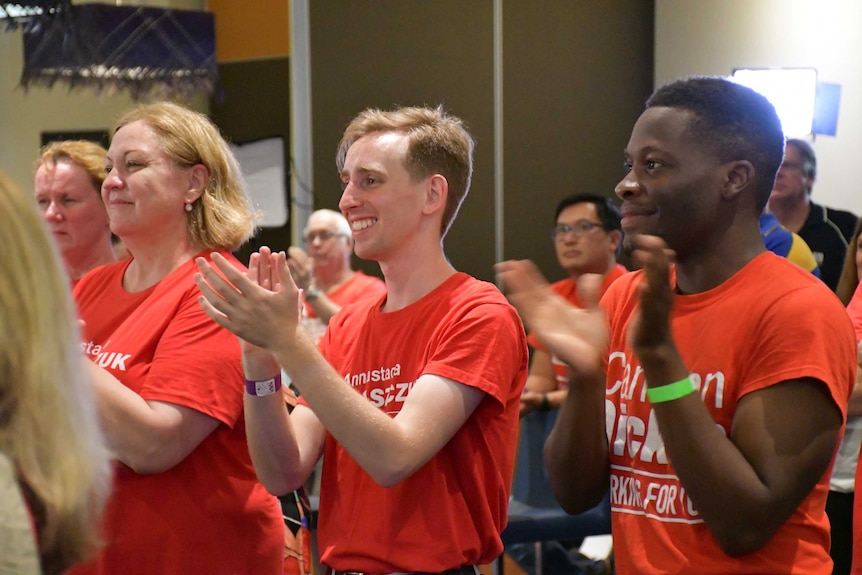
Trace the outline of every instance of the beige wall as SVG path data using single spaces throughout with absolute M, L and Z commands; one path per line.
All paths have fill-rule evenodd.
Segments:
M 862 2 L 848 0 L 656 0 L 655 31 L 655 86 L 676 78 L 692 74 L 729 75 L 734 67 L 761 67 L 772 66 L 817 68 L 819 81 L 842 84 L 837 136 L 817 136 L 813 142 L 818 158 L 818 180 L 813 191 L 816 202 L 862 214 L 862 195 L 856 187 L 859 160 L 857 149 L 862 137 L 862 37 L 858 33 L 858 25 L 862 20 Z
M 23 49 L 21 31 L 5 32 L 0 28 L 0 169 L 9 175 L 17 185 L 25 189 L 32 189 L 32 165 L 38 155 L 42 131 L 73 131 L 107 130 L 115 119 L 134 104 L 127 95 L 97 95 L 93 89 L 80 88 L 70 92 L 67 85 L 57 84 L 50 90 L 34 88 L 25 93 L 18 85 L 23 67 Z M 160 2 L 141 2 L 148 6 L 167 6 L 180 9 L 202 9 L 204 0 L 173 0 Z M 197 99 L 188 104 L 197 109 L 206 110 L 206 99 Z

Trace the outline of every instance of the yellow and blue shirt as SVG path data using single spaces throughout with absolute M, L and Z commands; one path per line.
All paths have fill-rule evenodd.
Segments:
M 785 258 L 820 278 L 821 276 L 816 260 L 811 250 L 804 240 L 797 234 L 790 231 L 783 227 L 775 216 L 770 213 L 763 213 L 760 217 L 760 231 L 767 249 L 780 256 Z

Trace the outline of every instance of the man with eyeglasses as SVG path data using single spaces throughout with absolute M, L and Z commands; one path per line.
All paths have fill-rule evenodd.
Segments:
M 322 337 L 331 318 L 346 304 L 366 298 L 377 298 L 387 291 L 384 282 L 380 279 L 352 269 L 353 240 L 349 224 L 342 214 L 333 210 L 321 209 L 310 214 L 304 233 L 305 250 L 297 246 L 288 248 L 288 265 L 297 286 L 303 290 L 304 306 L 303 326 L 316 343 Z
M 316 343 L 322 338 L 331 319 L 345 305 L 365 299 L 377 299 L 387 292 L 385 284 L 381 279 L 352 269 L 353 240 L 349 224 L 341 213 L 328 209 L 318 209 L 310 215 L 303 234 L 304 249 L 295 245 L 288 248 L 287 261 L 291 274 L 298 287 L 303 290 L 303 311 L 300 321 L 306 333 Z M 304 484 L 311 495 L 319 495 L 322 462 L 320 461 Z
M 784 159 L 779 168 L 769 201 L 769 211 L 774 214 L 785 228 L 797 234 L 807 243 L 814 255 L 824 282 L 835 292 L 842 269 L 847 247 L 855 229 L 857 217 L 849 212 L 825 207 L 811 202 L 810 198 L 817 171 L 816 158 L 813 148 L 807 141 L 799 139 L 789 139 L 786 143 Z
M 551 235 L 559 264 L 567 272 L 568 277 L 553 284 L 553 289 L 574 306 L 583 307 L 577 293 L 577 279 L 584 274 L 600 274 L 604 277 L 601 288 L 601 294 L 618 278 L 627 272 L 626 268 L 616 262 L 622 240 L 622 235 L 619 211 L 609 198 L 595 194 L 584 193 L 567 196 L 556 207 L 555 222 Z M 521 415 L 537 410 L 557 409 L 566 397 L 568 386 L 568 368 L 559 358 L 548 352 L 535 335 L 530 335 L 527 340 L 533 351 L 530 370 L 521 399 Z
M 590 193 L 580 193 L 567 196 L 556 206 L 554 224 L 550 231 L 558 262 L 567 274 L 566 278 L 553 284 L 552 289 L 575 307 L 584 307 L 577 293 L 577 279 L 584 274 L 600 274 L 603 278 L 600 290 L 602 294 L 617 279 L 627 272 L 626 268 L 617 262 L 622 240 L 620 213 L 610 198 Z M 521 396 L 520 413 L 521 417 L 535 411 L 547 411 L 559 408 L 568 393 L 569 368 L 563 361 L 546 349 L 535 334 L 530 334 L 527 341 L 532 349 L 530 367 L 524 391 Z M 594 562 L 582 556 L 576 556 L 566 543 L 559 541 L 547 541 L 543 543 L 542 562 L 544 573 L 551 575 L 585 571 L 598 571 L 603 561 Z M 505 552 L 529 575 L 535 575 L 535 549 L 532 543 L 508 545 Z

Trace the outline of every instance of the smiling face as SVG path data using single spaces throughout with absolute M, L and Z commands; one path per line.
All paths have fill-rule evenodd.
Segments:
M 102 197 L 108 209 L 112 231 L 127 241 L 129 237 L 146 236 L 155 238 L 186 232 L 186 217 L 184 205 L 198 197 L 196 176 L 192 168 L 179 166 L 166 155 L 159 143 L 159 136 L 149 125 L 137 120 L 122 127 L 115 134 L 108 152 L 108 176 L 102 186 Z
M 559 265 L 570 274 L 575 276 L 586 273 L 606 273 L 615 258 L 616 250 L 620 240 L 619 232 L 605 230 L 595 204 L 588 201 L 569 205 L 561 211 L 556 220 L 556 225 L 575 227 L 581 222 L 588 222 L 594 225 L 588 231 L 580 232 L 576 229 L 564 233 L 556 232 L 554 239 L 554 244 Z
M 625 165 L 629 171 L 616 187 L 615 192 L 622 201 L 621 211 L 621 224 L 627 238 L 635 234 L 649 234 L 661 237 L 680 257 L 708 240 L 710 227 L 716 225 L 723 175 L 718 158 L 705 144 L 695 139 L 688 127 L 693 113 L 680 108 L 654 107 L 646 110 L 636 123 L 625 151 Z
M 35 196 L 39 209 L 48 225 L 66 261 L 84 257 L 108 244 L 110 240 L 110 232 L 107 213 L 96 186 L 86 170 L 68 158 L 62 158 L 53 163 L 43 163 L 36 171 L 34 183 Z
M 350 224 L 354 241 L 354 250 L 358 257 L 379 261 L 387 260 L 406 246 L 423 222 L 423 202 L 425 197 L 426 179 L 416 182 L 412 180 L 404 165 L 408 142 L 406 135 L 395 132 L 377 132 L 359 138 L 349 147 L 341 173 L 342 184 L 344 189 L 339 205 L 342 212 Z M 439 229 L 439 216 L 436 223 Z

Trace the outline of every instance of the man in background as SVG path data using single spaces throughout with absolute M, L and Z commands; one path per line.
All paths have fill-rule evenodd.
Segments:
M 604 278 L 601 287 L 601 294 L 619 277 L 628 271 L 616 261 L 622 241 L 622 235 L 619 211 L 610 199 L 596 194 L 583 193 L 568 196 L 561 201 L 556 209 L 555 224 L 551 231 L 558 263 L 567 272 L 568 277 L 553 284 L 551 288 L 575 307 L 583 307 L 577 292 L 577 279 L 584 274 L 600 274 Z M 530 335 L 527 340 L 533 350 L 530 370 L 521 399 L 521 415 L 537 410 L 557 409 L 564 399 L 568 389 L 568 367 L 558 358 L 546 350 L 536 336 Z
M 292 276 L 299 287 L 303 289 L 305 314 L 302 321 L 303 326 L 316 342 L 320 340 L 330 320 L 345 304 L 365 298 L 377 298 L 386 292 L 384 281 L 352 269 L 353 240 L 349 224 L 342 214 L 333 210 L 321 209 L 313 212 L 310 216 L 303 235 L 306 250 L 295 246 L 288 248 L 288 263 Z
M 803 139 L 789 139 L 786 143 L 784 158 L 777 173 L 769 201 L 769 211 L 774 214 L 785 228 L 798 234 L 809 246 L 819 267 L 823 281 L 835 292 L 840 275 L 847 247 L 856 225 L 857 217 L 850 212 L 832 209 L 813 203 L 810 198 L 817 171 L 816 157 L 812 146 Z
M 553 284 L 551 288 L 574 307 L 585 307 L 577 292 L 578 278 L 585 274 L 598 274 L 602 276 L 600 291 L 602 295 L 614 281 L 628 271 L 616 261 L 622 242 L 620 213 L 610 198 L 592 193 L 571 194 L 561 200 L 556 209 L 551 235 L 558 262 L 569 276 Z M 533 333 L 527 339 L 532 351 L 530 369 L 524 391 L 521 396 L 520 413 L 522 417 L 534 411 L 546 411 L 559 408 L 568 393 L 569 369 L 563 361 L 549 351 Z M 578 552 L 579 542 L 544 541 L 542 552 L 542 568 L 545 575 L 599 572 L 602 561 L 592 561 Z M 523 543 L 506 546 L 506 552 L 529 575 L 534 575 L 536 561 L 534 543 Z

